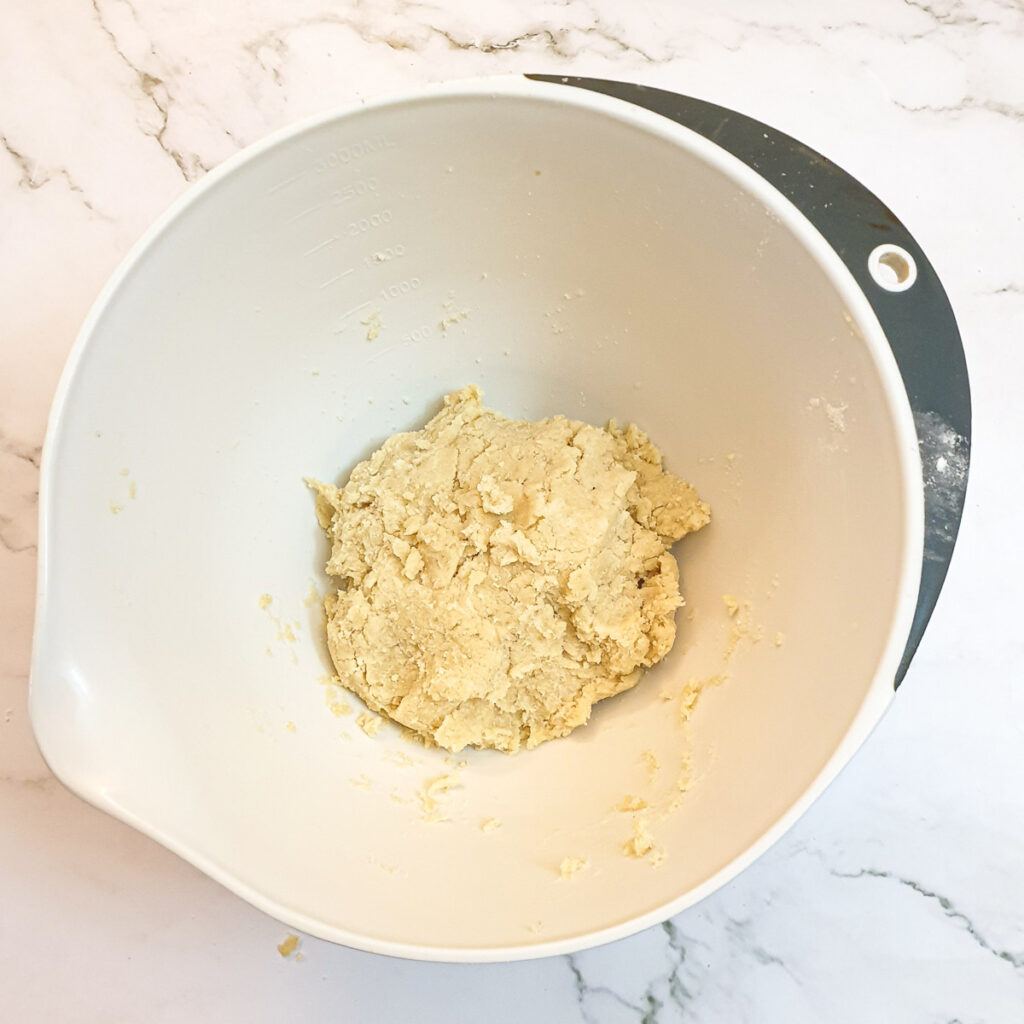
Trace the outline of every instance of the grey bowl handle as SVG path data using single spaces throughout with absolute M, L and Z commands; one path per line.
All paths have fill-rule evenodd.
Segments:
M 899 687 L 938 599 L 951 559 L 965 501 L 970 456 L 971 404 L 966 362 L 956 321 L 943 287 L 926 256 L 902 223 L 877 197 L 846 172 L 814 150 L 763 123 L 723 107 L 697 99 L 634 84 L 595 79 L 528 74 L 528 79 L 595 91 L 642 107 L 691 129 L 736 156 L 787 197 L 811 221 L 845 263 L 876 313 L 899 367 L 915 421 L 922 458 L 925 505 L 925 547 L 918 601 L 910 633 L 894 684 Z M 868 269 L 868 255 L 881 243 L 894 244 L 910 254 L 917 266 L 917 281 L 905 291 L 891 292 L 876 284 Z

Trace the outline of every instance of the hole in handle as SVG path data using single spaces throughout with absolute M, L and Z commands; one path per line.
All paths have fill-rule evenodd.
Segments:
M 876 247 L 868 256 L 868 268 L 872 278 L 879 287 L 891 292 L 902 292 L 912 287 L 917 277 L 917 268 L 913 257 L 903 248 L 890 244 L 884 244 Z

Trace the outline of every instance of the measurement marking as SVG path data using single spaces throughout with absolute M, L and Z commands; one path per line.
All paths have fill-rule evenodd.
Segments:
M 270 195 L 292 184 L 301 178 L 306 173 L 305 171 L 301 171 L 296 174 L 276 184 L 268 190 L 267 195 Z
M 356 313 L 364 308 L 373 304 L 371 300 L 367 300 L 353 307 L 345 313 L 341 315 L 340 319 L 344 319 Z
M 302 256 L 306 257 L 311 255 L 330 245 L 339 240 L 339 236 L 335 235 L 319 243 L 303 253 Z
M 296 214 L 286 220 L 286 223 L 293 223 L 304 217 L 321 209 L 328 204 L 326 203 L 321 203 L 311 207 Z
M 354 268 L 350 268 L 335 275 L 329 279 L 321 283 L 319 286 L 320 290 L 333 284 L 339 280 L 354 272 Z

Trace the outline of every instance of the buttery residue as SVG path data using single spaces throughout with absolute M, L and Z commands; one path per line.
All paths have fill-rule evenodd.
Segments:
M 626 795 L 616 806 L 616 811 L 623 813 L 635 812 L 646 809 L 648 805 L 647 801 L 641 797 L 630 795 Z

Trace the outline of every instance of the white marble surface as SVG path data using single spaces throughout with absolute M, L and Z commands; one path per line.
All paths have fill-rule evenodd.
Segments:
M 187 0 L 7 0 L 0 15 L 0 994 L 3 1019 L 82 1022 L 212 1020 L 647 1022 L 1018 1022 L 1024 1019 L 1024 700 L 1019 517 L 1024 363 L 1024 190 L 1024 9 L 1019 0 L 882 0 L 761 3 L 461 0 L 440 4 L 386 0 L 253 0 L 208 4 Z M 25 710 L 34 590 L 37 468 L 48 406 L 65 354 L 96 291 L 139 233 L 186 186 L 237 149 L 300 116 L 438 79 L 511 71 L 574 73 L 630 79 L 700 96 L 760 117 L 828 154 L 887 200 L 917 236 L 946 283 L 964 334 L 975 399 L 975 450 L 968 506 L 957 557 L 931 627 L 891 712 L 844 774 L 781 845 L 719 893 L 672 921 L 615 945 L 569 957 L 510 965 L 448 966 L 393 961 L 303 938 L 303 961 L 281 959 L 274 948 L 287 932 L 149 840 L 78 801 L 53 780 L 35 748 Z

